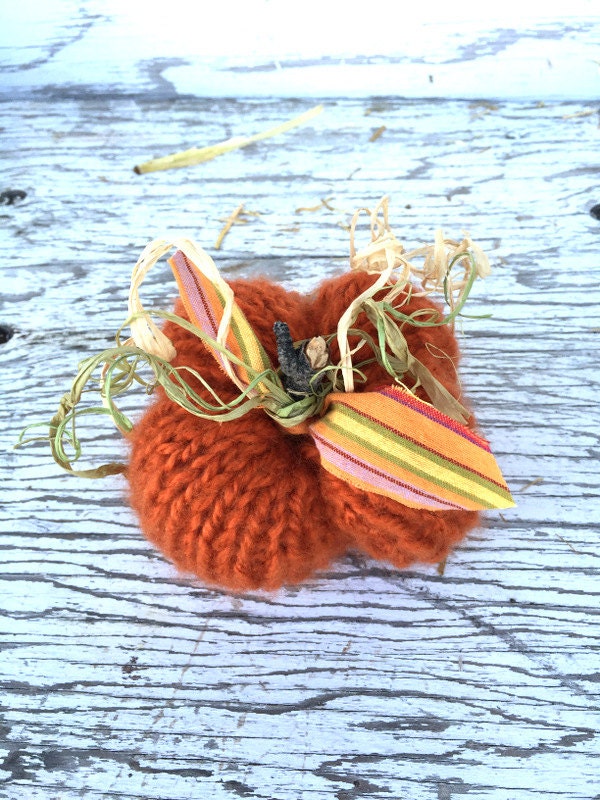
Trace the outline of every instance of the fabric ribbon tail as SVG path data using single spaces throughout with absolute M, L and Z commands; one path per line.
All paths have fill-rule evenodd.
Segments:
M 176 279 L 184 306 L 191 322 L 215 341 L 221 345 L 241 363 L 235 363 L 219 350 L 207 344 L 207 348 L 239 388 L 245 390 L 255 376 L 273 369 L 268 356 L 242 311 L 234 301 L 232 290 L 220 276 L 212 259 L 202 270 L 181 248 L 168 261 Z M 268 393 L 267 387 L 259 383 L 253 393 Z M 214 268 L 214 275 L 209 271 L 210 267 Z
M 323 468 L 353 486 L 388 497 L 409 507 L 432 510 L 476 510 L 509 508 L 515 504 L 487 442 L 465 426 L 440 412 L 431 405 L 395 385 L 378 391 L 352 394 L 334 393 L 327 397 L 323 416 L 308 427 L 320 454 Z

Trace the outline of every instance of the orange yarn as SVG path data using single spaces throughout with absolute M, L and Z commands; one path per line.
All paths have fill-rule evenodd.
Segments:
M 440 561 L 478 520 L 478 512 L 462 511 L 437 512 L 410 508 L 390 499 L 354 487 L 321 468 L 319 455 L 310 436 L 288 432 L 258 408 L 236 421 L 220 423 L 198 419 L 171 401 L 162 392 L 129 436 L 132 447 L 129 469 L 130 499 L 146 535 L 181 569 L 193 572 L 207 582 L 238 590 L 273 588 L 298 583 L 352 547 L 402 568 L 416 561 L 434 563 Z M 278 362 L 272 324 L 279 319 L 288 323 L 294 341 L 332 333 L 348 304 L 371 284 L 375 277 L 362 273 L 352 273 L 327 281 L 309 298 L 262 279 L 230 282 L 237 301 L 274 364 Z M 420 328 L 408 325 L 403 329 L 411 351 L 455 397 L 460 393 L 455 368 L 459 347 L 449 327 Z M 174 365 L 187 365 L 199 372 L 224 399 L 231 400 L 238 391 L 197 337 L 171 322 L 164 329 L 178 351 Z M 366 368 L 367 384 L 355 386 L 358 392 L 389 384 L 389 375 L 375 363 Z M 428 298 L 412 297 L 403 311 L 407 313 L 434 305 Z M 375 331 L 363 313 L 355 326 L 375 335 Z M 193 388 L 208 398 L 206 391 L 199 385 Z M 335 345 L 331 344 L 334 363 L 338 357 Z M 180 303 L 176 312 L 185 317 Z

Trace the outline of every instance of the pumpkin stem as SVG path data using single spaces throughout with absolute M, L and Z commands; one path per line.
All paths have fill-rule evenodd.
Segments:
M 295 347 L 290 332 L 289 327 L 285 322 L 277 321 L 273 327 L 276 339 L 278 356 L 284 388 L 289 395 L 307 395 L 314 394 L 324 376 L 314 377 L 328 362 L 329 357 L 326 343 L 323 337 L 314 337 L 304 346 Z

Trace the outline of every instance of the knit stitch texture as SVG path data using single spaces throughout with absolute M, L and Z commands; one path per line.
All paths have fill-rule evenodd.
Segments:
M 351 548 L 403 568 L 415 562 L 439 563 L 478 521 L 477 511 L 431 511 L 410 508 L 388 498 L 353 487 L 321 468 L 317 447 L 308 435 L 290 433 L 258 408 L 236 421 L 219 423 L 194 417 L 158 391 L 155 401 L 130 434 L 131 456 L 129 465 L 130 501 L 148 538 L 182 570 L 192 572 L 208 583 L 235 590 L 270 589 L 299 583 Z M 375 280 L 366 273 L 352 273 L 324 282 L 311 296 L 303 296 L 262 279 L 231 281 L 235 297 L 273 363 L 278 361 L 273 324 L 285 320 L 295 341 L 333 333 L 346 307 Z M 455 367 L 459 354 L 457 341 L 449 327 L 406 327 L 402 329 L 411 351 L 456 398 L 460 393 Z M 198 371 L 224 400 L 231 400 L 239 392 L 198 338 L 171 322 L 164 329 L 178 351 L 174 365 L 186 365 Z M 356 385 L 356 391 L 372 390 L 390 384 L 390 376 L 375 363 L 365 368 L 368 383 Z M 402 312 L 434 307 L 430 298 L 412 297 Z M 373 327 L 362 313 L 355 326 L 377 337 Z M 335 342 L 330 350 L 334 364 L 340 358 Z M 198 384 L 192 387 L 209 401 L 208 392 Z M 185 317 L 181 302 L 175 312 Z M 430 399 L 420 390 L 416 391 L 422 399 Z

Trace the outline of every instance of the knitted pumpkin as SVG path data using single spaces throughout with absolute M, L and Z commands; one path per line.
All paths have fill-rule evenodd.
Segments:
M 450 549 L 477 521 L 477 512 L 460 510 L 439 512 L 409 508 L 393 500 L 355 488 L 321 468 L 316 444 L 308 434 L 292 434 L 258 409 L 233 422 L 215 423 L 194 417 L 161 393 L 134 429 L 128 474 L 132 504 L 148 537 L 179 567 L 197 574 L 206 581 L 238 589 L 275 588 L 283 584 L 299 582 L 351 546 L 403 568 L 414 561 L 436 562 L 444 558 Z M 304 297 L 263 280 L 231 282 L 236 299 L 274 364 L 277 360 L 273 324 L 285 319 L 295 341 L 333 332 L 344 310 L 374 279 L 362 272 L 326 281 L 312 297 Z M 197 337 L 171 322 L 164 329 L 177 351 L 175 364 L 194 367 L 224 398 L 235 396 L 235 387 Z M 428 342 L 456 360 L 458 343 L 448 328 L 411 328 L 410 349 L 455 396 L 460 392 L 452 362 L 427 349 Z M 361 391 L 389 384 L 389 375 L 377 363 L 367 370 L 367 382 L 357 389 Z M 409 311 L 432 304 L 424 298 L 412 298 Z M 375 336 L 374 328 L 364 317 L 357 320 L 357 326 Z M 181 305 L 176 312 L 186 316 Z
M 260 278 L 224 283 L 206 254 L 190 246 L 171 260 L 182 298 L 161 331 L 151 328 L 141 305 L 131 304 L 135 345 L 150 352 L 158 336 L 167 347 L 159 363 L 170 361 L 169 377 L 161 379 L 150 407 L 133 427 L 124 426 L 131 449 L 127 472 L 130 501 L 148 538 L 180 568 L 210 583 L 237 590 L 272 589 L 301 581 L 351 548 L 401 568 L 416 562 L 439 562 L 478 520 L 478 508 L 512 506 L 513 502 L 485 443 L 474 430 L 474 418 L 461 421 L 433 407 L 438 400 L 448 410 L 462 409 L 456 367 L 460 349 L 441 307 L 407 280 L 389 279 L 399 262 L 407 263 L 386 225 L 359 259 L 368 268 L 327 280 L 307 297 Z M 204 408 L 219 398 L 227 418 L 193 413 L 180 402 L 179 380 L 185 375 L 185 394 Z M 396 375 L 402 361 L 398 340 L 406 346 L 406 375 Z M 378 358 L 357 358 L 369 341 Z M 317 366 L 306 353 L 312 344 L 321 349 Z M 271 376 L 278 406 L 265 389 Z M 255 372 L 241 364 L 244 358 L 259 364 Z M 351 319 L 340 337 L 340 319 Z M 108 365 L 116 363 L 116 352 L 105 357 Z M 376 298 L 391 288 L 392 292 L 377 305 Z M 348 393 L 341 392 L 341 369 Z M 248 404 L 244 413 L 234 411 L 242 403 Z M 455 259 L 466 255 L 465 242 Z M 302 368 L 309 375 L 304 386 Z

